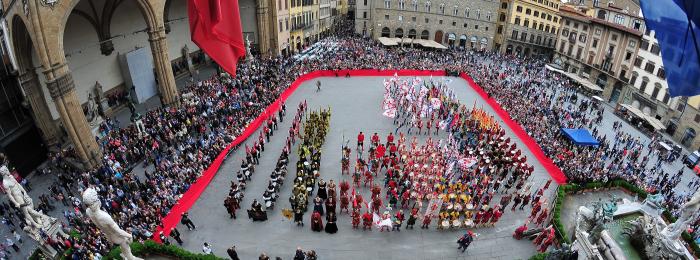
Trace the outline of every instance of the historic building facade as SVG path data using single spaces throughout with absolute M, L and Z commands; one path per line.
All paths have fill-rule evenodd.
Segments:
M 632 73 L 633 63 L 637 56 L 642 34 L 641 27 L 634 27 L 619 18 L 614 22 L 608 21 L 608 14 L 600 18 L 587 15 L 585 7 L 565 5 L 561 9 L 561 25 L 558 36 L 555 59 L 560 62 L 566 71 L 576 74 L 585 80 L 592 82 L 602 89 L 602 97 L 613 103 L 618 102 L 623 91 L 623 87 L 628 83 Z M 633 17 L 628 14 L 627 18 Z
M 358 0 L 356 4 L 355 19 L 355 29 L 358 34 L 373 38 L 384 37 L 430 39 L 449 47 L 472 50 L 489 50 L 493 47 L 496 24 L 500 2 L 496 0 L 477 0 L 461 1 L 455 0 L 441 1 L 419 0 Z
M 498 17 L 503 27 L 503 38 L 502 43 L 499 42 L 500 51 L 507 54 L 514 54 L 526 57 L 535 57 L 548 59 L 552 57 L 554 48 L 557 38 L 558 30 L 560 25 L 559 8 L 562 3 L 558 0 L 513 0 L 509 1 L 502 1 L 501 5 L 501 10 L 507 10 L 507 15 Z

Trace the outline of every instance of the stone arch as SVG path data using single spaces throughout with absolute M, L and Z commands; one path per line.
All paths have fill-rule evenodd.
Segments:
M 390 37 L 391 31 L 388 27 L 383 27 L 381 33 L 381 37 Z
M 443 42 L 443 37 L 444 35 L 442 31 L 440 30 L 439 30 L 435 32 L 434 39 L 435 42 L 440 43 L 442 44 Z
M 17 70 L 21 73 L 34 68 L 32 60 L 31 51 L 35 48 L 33 38 L 23 20 L 19 15 L 15 15 L 11 20 L 12 21 L 11 28 L 12 35 L 11 36 L 11 40 L 15 54 Z
M 404 34 L 403 33 L 403 29 L 401 28 L 397 28 L 394 33 L 394 37 L 399 38 L 403 38 Z
M 421 39 L 426 40 L 428 40 L 430 36 L 430 34 L 428 30 L 423 30 L 421 33 Z
M 416 35 L 417 33 L 415 29 L 410 29 L 408 35 L 409 38 L 414 39 L 416 38 Z

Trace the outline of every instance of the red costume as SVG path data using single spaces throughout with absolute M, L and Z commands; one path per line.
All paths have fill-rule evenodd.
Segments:
M 366 212 L 362 215 L 363 225 L 363 230 L 367 229 L 371 230 L 372 226 L 373 219 L 372 215 L 368 212 Z
M 354 210 L 352 214 L 352 226 L 355 230 L 356 229 L 359 227 L 360 221 L 361 216 L 360 215 L 359 210 Z
M 311 216 L 311 229 L 316 232 L 320 232 L 323 231 L 323 224 L 321 216 L 319 212 L 314 212 Z

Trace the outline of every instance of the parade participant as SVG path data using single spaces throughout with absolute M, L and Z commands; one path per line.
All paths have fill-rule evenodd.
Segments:
M 300 208 L 296 208 L 294 211 L 294 221 L 297 225 L 298 226 L 302 226 L 304 225 L 303 220 L 303 213 L 304 213 Z
M 421 229 L 428 229 L 430 224 L 431 224 L 432 215 L 430 214 L 428 214 L 423 217 L 423 219 Z
M 358 151 L 362 151 L 363 150 L 364 136 L 363 132 L 360 132 L 357 137 L 357 149 Z
M 326 211 L 327 213 L 331 213 L 331 212 L 335 214 L 336 210 L 336 202 L 334 197 L 330 197 L 325 201 Z
M 325 228 L 325 232 L 331 234 L 337 233 L 338 229 L 336 224 L 337 218 L 334 211 L 329 211 L 326 216 L 326 220 L 327 222 Z
M 322 218 L 320 213 L 315 211 L 315 212 L 312 213 L 311 218 L 311 227 L 312 231 L 319 232 L 323 231 L 324 229 Z
M 461 249 L 463 253 L 473 241 L 473 235 L 472 231 L 467 231 L 464 235 L 457 240 L 457 242 L 459 245 L 458 249 Z
M 314 207 L 313 211 L 316 212 L 318 212 L 322 217 L 324 214 L 324 210 L 323 205 L 324 207 L 323 200 L 319 197 L 317 196 L 313 201 Z
M 360 221 L 361 216 L 360 213 L 359 209 L 354 209 L 352 213 L 351 220 L 352 218 L 352 225 L 353 229 L 357 229 L 359 227 Z
M 411 211 L 411 213 L 408 218 L 407 223 L 406 229 L 413 229 L 413 228 L 418 218 L 418 210 L 417 208 L 413 208 Z
M 326 200 L 328 196 L 327 194 L 326 183 L 323 179 L 319 179 L 318 183 L 318 187 L 317 196 L 321 198 L 321 199 L 325 201 Z M 323 216 L 323 213 L 322 214 Z
M 372 228 L 373 217 L 372 214 L 368 211 L 366 211 L 362 216 L 363 226 L 363 230 L 369 229 L 370 231 Z

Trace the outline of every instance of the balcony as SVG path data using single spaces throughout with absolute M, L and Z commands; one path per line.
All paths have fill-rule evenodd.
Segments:
M 294 25 L 291 27 L 291 31 L 294 31 L 307 29 L 313 27 L 313 23 L 309 23 L 307 24 L 298 24 Z

